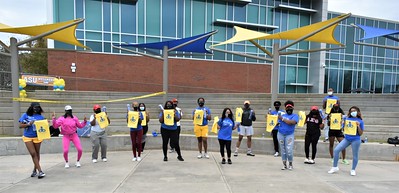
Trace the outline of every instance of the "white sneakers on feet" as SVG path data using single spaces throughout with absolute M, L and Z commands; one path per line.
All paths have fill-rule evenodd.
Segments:
M 199 159 L 203 158 L 202 157 L 202 154 L 200 152 L 197 157 Z
M 355 170 L 351 170 L 350 173 L 351 176 L 356 176 L 356 171 Z
M 80 162 L 76 162 L 75 165 L 77 168 L 80 168 L 81 166 Z
M 311 159 L 309 159 L 308 164 L 315 164 L 315 161 Z
M 93 159 L 92 161 L 93 163 L 97 163 L 97 159 Z
M 102 160 L 103 162 L 107 162 L 107 158 L 103 158 Z
M 238 156 L 238 152 L 237 149 L 234 153 L 234 156 L 237 157 Z
M 309 159 L 307 157 L 304 161 L 305 164 L 309 164 Z
M 141 157 L 137 157 L 137 161 L 140 162 L 142 160 Z
M 339 170 L 339 168 L 337 167 L 332 167 L 328 172 L 328 174 L 332 174 L 338 172 Z
M 211 157 L 206 153 L 205 152 L 203 157 L 207 158 L 208 159 Z
M 133 161 L 137 161 L 137 158 L 135 157 L 131 160 Z
M 274 157 L 278 157 L 279 156 L 279 152 L 275 152 Z
M 68 162 L 64 164 L 66 165 L 63 167 L 68 168 L 70 167 Z

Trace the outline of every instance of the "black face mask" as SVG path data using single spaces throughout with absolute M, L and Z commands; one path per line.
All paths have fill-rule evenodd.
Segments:
M 138 111 L 138 107 L 133 107 L 134 111 Z
M 244 104 L 244 106 L 247 110 L 248 109 L 250 105 L 248 104 Z
M 65 114 L 70 115 L 72 115 L 72 110 L 69 110 L 65 111 Z
M 204 105 L 204 102 L 200 102 L 197 104 L 201 107 L 205 106 Z
M 36 106 L 37 107 L 33 107 L 33 112 L 37 114 L 41 113 L 41 108 Z
M 337 111 L 339 110 L 339 107 L 333 107 L 334 110 Z
M 173 104 L 174 107 L 177 107 L 177 104 Z
M 312 110 L 311 113 L 311 115 L 317 115 L 319 112 L 316 110 Z
M 94 111 L 96 114 L 101 113 L 101 109 L 97 109 Z
M 278 111 L 279 111 L 280 107 L 279 106 L 275 106 L 275 110 Z
M 293 113 L 293 109 L 287 109 L 286 112 L 289 116 L 290 115 Z
M 166 109 L 173 109 L 173 105 L 169 104 L 167 104 L 166 107 Z

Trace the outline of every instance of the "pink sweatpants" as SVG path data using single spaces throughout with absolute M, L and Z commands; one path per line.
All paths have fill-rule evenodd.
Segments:
M 73 133 L 75 134 L 65 135 L 64 135 L 62 140 L 63 142 L 63 153 L 65 161 L 68 162 L 68 156 L 70 141 L 72 141 L 72 142 L 76 148 L 78 152 L 77 162 L 78 161 L 79 161 L 82 155 L 82 148 L 79 137 L 78 137 L 77 133 Z

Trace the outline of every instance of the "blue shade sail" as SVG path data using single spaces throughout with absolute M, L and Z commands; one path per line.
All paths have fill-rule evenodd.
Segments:
M 195 39 L 199 38 L 201 38 L 196 41 L 190 43 L 179 48 L 173 51 L 182 51 L 186 52 L 203 53 L 212 53 L 207 50 L 206 51 L 205 45 L 210 36 L 214 33 L 214 31 L 206 33 L 186 38 L 185 38 L 174 40 L 159 42 L 152 43 L 136 44 L 119 44 L 114 46 L 128 47 L 147 48 L 152 49 L 163 50 L 163 47 L 167 45 L 168 49 L 181 45 Z
M 357 25 L 359 27 L 365 31 L 365 37 L 359 40 L 363 40 L 372 38 L 385 36 L 399 34 L 399 30 L 395 30 L 385 29 L 370 27 L 369 26 Z

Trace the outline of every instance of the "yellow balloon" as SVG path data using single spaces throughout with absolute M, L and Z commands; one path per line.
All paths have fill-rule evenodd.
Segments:
M 24 94 L 26 93 L 26 90 L 21 90 L 20 92 Z
M 63 79 L 59 79 L 60 86 L 65 86 L 65 80 Z
M 27 84 L 26 85 L 26 81 L 23 81 L 20 85 L 23 87 L 21 88 L 25 88 Z
M 59 79 L 58 78 L 54 78 L 53 83 L 53 85 L 58 86 L 58 83 Z

